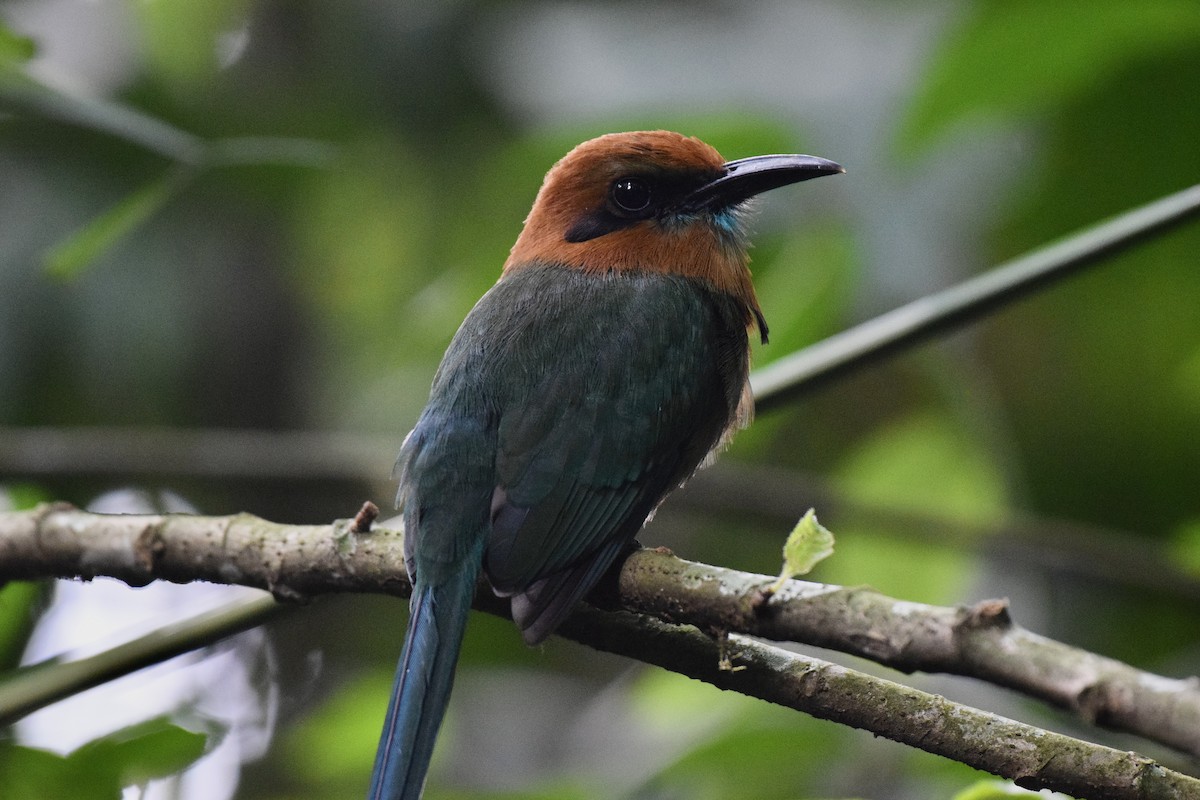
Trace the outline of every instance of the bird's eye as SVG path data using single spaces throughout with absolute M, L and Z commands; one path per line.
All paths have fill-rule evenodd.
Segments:
M 638 178 L 620 178 L 612 184 L 610 194 L 613 204 L 621 211 L 627 214 L 638 214 L 645 211 L 650 207 L 652 200 L 652 192 L 650 186 L 645 180 Z

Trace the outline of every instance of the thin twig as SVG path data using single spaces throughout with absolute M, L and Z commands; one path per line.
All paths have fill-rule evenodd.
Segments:
M 336 156 L 337 148 L 327 142 L 289 137 L 236 137 L 225 139 L 208 140 L 170 124 L 156 117 L 112 100 L 62 91 L 17 70 L 0 71 L 0 107 L 8 106 L 107 134 L 140 146 L 180 164 L 198 168 L 254 164 L 273 164 L 308 167 L 324 167 Z
M 165 661 L 261 624 L 287 606 L 280 606 L 268 593 L 229 600 L 219 607 L 186 619 L 168 622 L 146 635 L 91 656 L 75 660 L 55 660 L 19 670 L 0 681 L 0 726 L 7 725 L 36 710 L 56 701 L 151 665 Z
M 1088 266 L 1097 265 L 1109 257 L 1153 237 L 1161 235 L 1200 214 L 1200 184 L 1131 210 L 1061 241 L 1025 255 L 957 285 L 919 299 L 785 357 L 753 373 L 751 381 L 758 411 L 769 411 L 781 405 L 803 389 L 865 365 L 932 336 L 974 320 Z
M 198 165 L 203 150 L 203 140 L 199 137 L 130 107 L 100 98 L 61 91 L 19 71 L 6 70 L 0 74 L 0 100 L 7 106 L 112 135 L 180 163 Z
M 398 432 L 392 443 L 382 436 L 333 432 L 158 428 L 150 427 L 12 427 L 0 427 L 0 473 L 23 477 L 63 475 L 135 475 L 205 477 L 236 481 L 247 479 L 290 480 L 294 479 L 371 481 L 387 479 L 403 434 Z

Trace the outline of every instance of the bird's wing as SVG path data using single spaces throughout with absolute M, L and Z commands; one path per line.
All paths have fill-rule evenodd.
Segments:
M 497 431 L 496 484 L 485 568 L 496 591 L 514 595 L 514 615 L 530 641 L 543 639 L 629 543 L 664 494 L 683 482 L 717 443 L 734 416 L 747 370 L 745 311 L 733 300 L 685 279 L 660 275 L 582 276 L 563 269 L 550 290 L 542 286 L 522 333 L 515 335 L 508 352 L 493 362 L 518 375 L 508 381 L 512 391 L 501 405 Z

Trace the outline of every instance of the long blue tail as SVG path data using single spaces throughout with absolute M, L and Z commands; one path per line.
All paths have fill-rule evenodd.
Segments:
M 449 699 L 457 660 L 473 595 L 478 568 L 468 568 L 438 586 L 423 585 L 418 581 L 410 602 L 410 618 L 377 753 L 368 796 L 368 800 L 416 800 L 420 797 L 436 738 Z

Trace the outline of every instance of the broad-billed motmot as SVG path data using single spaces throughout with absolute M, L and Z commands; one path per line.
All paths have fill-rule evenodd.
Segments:
M 499 280 L 477 303 L 454 336 L 434 379 L 429 401 L 396 461 L 405 533 L 405 560 L 413 587 L 407 632 L 372 776 L 370 800 L 418 799 L 449 696 L 474 589 L 481 572 L 498 595 L 511 598 L 512 616 L 529 645 L 547 638 L 627 547 L 659 502 L 751 417 L 748 382 L 750 329 L 767 339 L 767 328 L 751 282 L 744 221 L 746 200 L 768 189 L 843 171 L 836 163 L 806 155 L 767 155 L 726 162 L 714 148 L 694 138 L 664 131 L 609 134 L 581 144 L 550 169 Z

